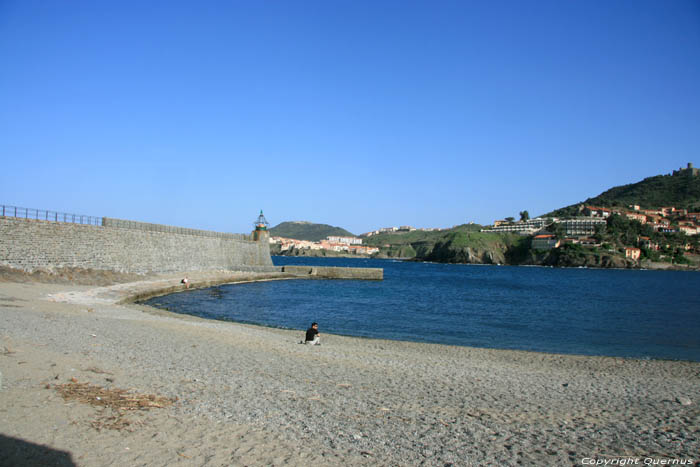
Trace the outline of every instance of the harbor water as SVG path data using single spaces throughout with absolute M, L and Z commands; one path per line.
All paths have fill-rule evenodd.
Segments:
M 146 304 L 176 312 L 209 318 L 300 330 L 299 337 L 312 321 L 318 321 L 322 333 L 467 346 L 574 354 L 700 361 L 700 273 L 689 271 L 663 271 L 584 269 L 440 264 L 367 259 L 272 257 L 276 265 L 310 265 L 384 268 L 384 281 L 328 280 L 295 280 L 226 285 L 150 299 Z

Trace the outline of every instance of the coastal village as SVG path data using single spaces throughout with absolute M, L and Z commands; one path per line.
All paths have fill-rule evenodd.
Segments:
M 510 232 L 532 236 L 532 248 L 536 250 L 548 250 L 557 248 L 567 244 L 578 244 L 585 247 L 601 247 L 603 243 L 594 237 L 596 233 L 605 229 L 610 216 L 619 215 L 651 227 L 652 231 L 669 234 L 680 233 L 691 237 L 700 233 L 700 213 L 669 207 L 662 207 L 651 209 L 641 209 L 639 205 L 631 205 L 626 208 L 609 208 L 585 205 L 580 205 L 581 216 L 566 218 L 549 218 L 523 219 L 516 222 L 505 220 L 496 220 L 491 228 L 480 230 L 484 232 Z M 638 236 L 636 245 L 624 245 L 625 257 L 636 261 L 640 259 L 642 249 L 658 251 L 667 246 L 654 241 L 648 236 Z M 685 251 L 691 251 L 693 247 L 691 242 L 685 242 L 683 246 Z M 563 236 L 550 232 L 558 228 L 565 234 Z
M 291 249 L 304 250 L 323 250 L 337 252 L 344 252 L 352 254 L 365 255 L 372 255 L 379 252 L 379 248 L 365 245 L 362 244 L 362 239 L 357 237 L 351 237 L 329 236 L 324 240 L 317 242 L 280 237 L 275 236 L 269 238 L 270 244 L 280 244 L 280 252 L 286 252 Z
M 579 204 L 578 209 L 578 216 L 562 218 L 551 217 L 531 219 L 523 218 L 515 223 L 512 219 L 494 221 L 493 226 L 487 229 L 482 229 L 481 232 L 511 232 L 532 236 L 532 250 L 551 250 L 566 245 L 578 245 L 591 248 L 606 248 L 612 252 L 614 247 L 601 241 L 600 233 L 604 233 L 612 216 L 620 216 L 645 226 L 652 235 L 637 235 L 634 244 L 627 244 L 622 246 L 625 258 L 634 261 L 640 261 L 643 250 L 654 252 L 673 249 L 673 245 L 666 241 L 667 236 L 654 234 L 682 234 L 680 245 L 674 245 L 684 252 L 684 256 L 694 256 L 700 254 L 697 241 L 690 241 L 692 237 L 700 234 L 700 212 L 690 212 L 686 209 L 669 206 L 656 207 L 643 209 L 638 203 L 622 207 L 618 206 L 606 207 Z M 700 169 L 694 168 L 692 163 L 688 163 L 686 167 L 673 172 L 673 176 L 696 177 L 700 176 Z
M 329 236 L 325 239 L 317 242 L 276 236 L 272 236 L 269 240 L 270 244 L 280 245 L 280 252 L 286 252 L 292 249 L 303 250 L 323 250 L 344 253 L 370 256 L 379 253 L 380 249 L 378 247 L 363 244 L 363 239 L 380 234 L 405 233 L 417 231 L 430 232 L 449 230 L 442 228 L 415 228 L 411 226 L 401 226 L 399 227 L 386 227 L 361 234 L 357 237 L 339 236 Z
M 617 214 L 651 227 L 653 231 L 667 234 L 680 233 L 690 237 L 700 234 L 700 212 L 691 212 L 671 206 L 643 210 L 639 205 L 631 205 L 624 209 L 617 207 L 610 208 L 586 205 L 579 205 L 580 216 L 566 218 L 542 217 L 531 219 L 511 220 L 495 220 L 492 226 L 479 230 L 488 233 L 511 233 L 532 236 L 532 248 L 536 250 L 551 250 L 567 244 L 578 244 L 585 247 L 601 247 L 602 243 L 593 236 L 607 225 L 607 219 Z M 372 255 L 379 252 L 379 248 L 375 246 L 363 245 L 363 239 L 382 233 L 405 233 L 415 231 L 435 231 L 448 230 L 439 228 L 419 229 L 409 226 L 383 228 L 354 237 L 329 236 L 324 240 L 317 242 L 280 237 L 270 237 L 270 244 L 280 244 L 280 251 L 285 252 L 292 248 L 300 250 L 323 250 L 364 255 Z M 647 236 L 639 236 L 636 245 L 625 245 L 625 258 L 639 260 L 642 248 L 659 252 L 664 246 Z M 686 242 L 683 246 L 686 252 L 693 250 L 692 242 Z M 563 235 L 552 233 L 551 230 L 559 230 Z
M 483 233 L 513 234 L 531 237 L 530 248 L 535 251 L 545 251 L 557 249 L 569 245 L 577 245 L 582 248 L 597 249 L 622 255 L 626 259 L 636 262 L 651 257 L 661 260 L 671 255 L 697 259 L 700 254 L 697 237 L 700 232 L 700 213 L 673 206 L 643 207 L 638 203 L 625 206 L 602 206 L 579 204 L 574 215 L 559 217 L 539 217 L 530 219 L 527 211 L 522 211 L 520 220 L 509 218 L 494 221 L 492 225 L 479 229 Z M 380 245 L 367 245 L 362 241 L 381 234 L 404 234 L 412 232 L 435 232 L 452 230 L 448 228 L 416 228 L 406 225 L 398 227 L 385 227 L 356 236 L 329 236 L 325 239 L 317 242 L 274 236 L 270 238 L 270 243 L 279 245 L 279 253 L 285 254 L 293 250 L 323 250 L 343 254 L 370 256 L 380 254 Z M 639 223 L 638 230 L 644 234 L 624 237 L 623 244 L 610 244 L 605 237 L 608 225 L 616 216 Z M 673 176 L 699 177 L 700 171 L 690 163 L 685 167 L 673 172 Z

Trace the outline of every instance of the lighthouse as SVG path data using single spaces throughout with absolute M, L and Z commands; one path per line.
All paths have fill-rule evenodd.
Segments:
M 269 234 L 268 229 L 269 224 L 266 219 L 264 215 L 262 209 L 257 219 L 254 223 L 255 229 L 253 232 L 253 240 L 257 241 L 265 239 L 265 240 L 269 238 Z

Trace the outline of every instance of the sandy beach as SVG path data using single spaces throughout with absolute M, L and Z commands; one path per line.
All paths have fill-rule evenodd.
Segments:
M 638 459 L 638 465 L 666 460 L 692 464 L 700 460 L 700 363 L 557 355 L 353 338 L 323 333 L 321 346 L 299 345 L 303 332 L 204 320 L 124 303 L 157 290 L 178 290 L 183 273 L 106 286 L 0 281 L 0 465 L 154 466 L 178 465 L 429 465 L 600 465 L 607 460 Z M 137 410 L 121 410 L 94 401 L 66 398 L 61 391 L 81 386 L 115 392 L 121 388 L 145 404 Z M 221 281 L 243 281 L 277 277 L 224 273 L 188 273 L 194 286 Z

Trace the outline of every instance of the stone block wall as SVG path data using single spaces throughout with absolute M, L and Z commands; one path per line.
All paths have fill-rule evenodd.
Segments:
M 333 279 L 348 279 L 371 280 L 383 280 L 383 268 L 335 267 L 307 266 L 295 266 L 289 265 L 281 267 L 283 273 L 284 272 L 300 276 L 306 276 Z
M 244 240 L 230 236 L 212 236 L 115 227 L 76 224 L 4 217 L 0 217 L 0 264 L 28 271 L 66 267 L 88 268 L 133 273 L 163 273 L 187 271 L 221 270 L 240 271 L 263 271 L 274 270 L 267 243 Z

